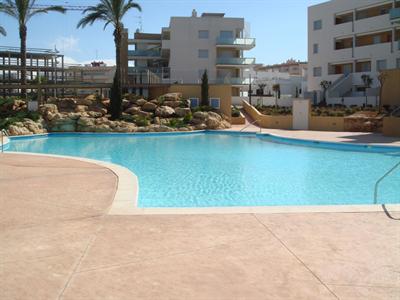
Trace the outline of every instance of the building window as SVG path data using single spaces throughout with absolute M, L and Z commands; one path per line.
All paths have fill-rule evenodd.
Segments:
M 356 62 L 356 72 L 371 72 L 371 61 L 364 61 L 362 62 Z
M 190 107 L 195 108 L 193 107 L 198 107 L 199 105 L 199 98 L 189 98 L 190 102 Z
M 396 61 L 396 68 L 400 69 L 400 58 L 397 58 Z
M 381 36 L 380 35 L 376 35 L 374 36 L 373 37 L 373 44 L 377 44 L 381 43 Z
M 387 61 L 385 60 L 377 60 L 377 71 L 381 71 L 386 69 L 387 67 Z
M 314 77 L 318 77 L 322 76 L 322 68 L 320 67 L 314 67 L 313 70 L 313 75 Z
M 208 50 L 206 49 L 199 49 L 198 52 L 198 57 L 201 58 L 208 58 Z
M 220 99 L 218 98 L 210 98 L 210 104 L 212 108 L 216 109 L 220 109 Z
M 317 44 L 313 44 L 313 53 L 316 54 L 318 53 L 319 49 L 319 45 Z
M 233 37 L 233 31 L 220 31 L 220 38 L 225 39 L 233 39 L 234 35 Z
M 209 31 L 207 30 L 199 30 L 198 33 L 198 38 L 201 39 L 208 39 L 209 37 Z
M 313 28 L 314 30 L 318 30 L 322 29 L 322 20 L 317 20 L 313 22 Z

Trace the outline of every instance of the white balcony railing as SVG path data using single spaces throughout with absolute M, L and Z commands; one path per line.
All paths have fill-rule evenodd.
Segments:
M 224 57 L 220 57 L 218 58 L 217 59 L 217 64 L 222 65 L 250 65 L 255 64 L 255 58 L 238 58 Z

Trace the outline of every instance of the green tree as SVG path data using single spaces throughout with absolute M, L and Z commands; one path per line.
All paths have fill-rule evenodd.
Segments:
M 323 91 L 323 98 L 321 102 L 319 103 L 323 106 L 326 106 L 327 102 L 326 95 L 326 93 L 328 89 L 331 85 L 332 84 L 331 81 L 324 80 L 320 82 L 320 86 L 322 87 Z
M 205 70 L 202 76 L 201 81 L 201 105 L 204 106 L 208 106 L 209 104 L 209 90 L 208 77 L 207 70 Z
M 40 8 L 35 8 L 36 0 L 5 0 L 0 3 L 0 12 L 5 14 L 14 18 L 18 21 L 19 25 L 20 46 L 21 68 L 21 85 L 26 85 L 26 51 L 27 29 L 27 25 L 29 20 L 34 16 L 54 11 L 55 12 L 65 13 L 66 9 L 61 6 L 51 6 Z M 26 89 L 21 89 L 22 98 L 26 99 Z
M 373 82 L 373 80 L 369 75 L 365 74 L 364 73 L 361 77 L 362 80 L 364 84 L 365 89 L 364 91 L 365 99 L 366 97 L 365 106 L 369 105 L 368 104 L 368 102 L 367 89 L 370 88 Z
M 0 28 L 0 35 L 6 36 L 7 34 L 6 35 L 6 31 L 1 25 Z
M 131 0 L 102 0 L 95 6 L 91 6 L 84 10 L 83 14 L 87 14 L 78 23 L 77 28 L 83 28 L 87 25 L 92 25 L 94 22 L 99 21 L 105 22 L 104 29 L 111 23 L 114 27 L 114 33 L 113 31 L 116 53 L 116 69 L 110 96 L 110 110 L 112 119 L 118 119 L 121 115 L 122 94 L 121 75 L 121 45 L 122 35 L 124 27 L 122 21 L 123 18 L 130 9 L 136 9 L 141 11 L 141 8 L 139 4 L 135 3 Z

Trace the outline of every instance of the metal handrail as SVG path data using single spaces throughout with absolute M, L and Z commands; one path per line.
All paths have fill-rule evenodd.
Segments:
M 256 119 L 258 120 L 255 120 L 252 122 L 248 124 L 239 131 L 240 132 L 241 132 L 250 126 L 259 121 L 260 121 L 260 119 Z M 261 133 L 261 129 L 262 129 L 260 125 L 259 128 Z
M 396 164 L 381 177 L 379 178 L 375 184 L 374 193 L 374 204 L 377 204 L 378 192 L 378 188 L 380 183 L 398 167 L 400 166 L 400 161 Z
M 1 151 L 3 154 L 4 150 L 4 136 L 10 137 L 9 136 L 8 132 L 4 129 L 3 128 L 0 132 L 1 140 Z

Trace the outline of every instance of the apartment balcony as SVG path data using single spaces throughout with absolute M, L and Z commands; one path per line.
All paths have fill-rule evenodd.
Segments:
M 255 47 L 255 39 L 253 38 L 224 38 L 218 37 L 217 40 L 216 46 L 218 47 L 227 48 L 233 48 L 231 47 L 238 48 L 244 50 L 249 50 Z
M 255 64 L 255 58 L 240 58 L 222 57 L 218 57 L 216 61 L 217 66 L 236 67 L 247 67 L 252 65 Z
M 161 51 L 159 50 L 129 50 L 128 53 L 128 59 L 160 59 L 161 57 Z
M 392 24 L 400 24 L 400 8 L 392 8 L 390 11 L 390 20 Z
M 220 77 L 216 79 L 216 83 L 219 84 L 229 84 L 235 86 L 249 85 L 250 84 L 250 80 L 249 78 L 233 77 Z

